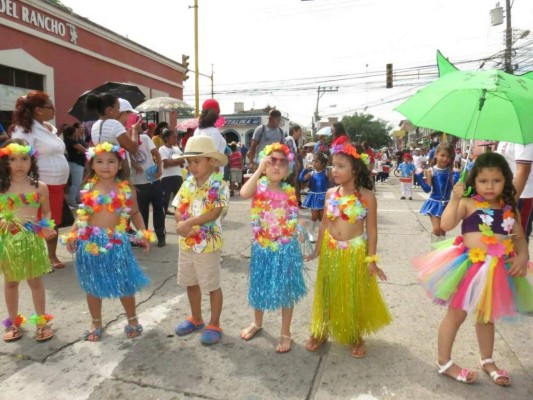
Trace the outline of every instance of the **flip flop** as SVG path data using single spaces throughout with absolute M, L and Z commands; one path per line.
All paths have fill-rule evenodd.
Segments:
M 65 264 L 62 262 L 56 262 L 58 263 L 53 263 L 51 264 L 53 269 L 61 269 L 65 268 Z

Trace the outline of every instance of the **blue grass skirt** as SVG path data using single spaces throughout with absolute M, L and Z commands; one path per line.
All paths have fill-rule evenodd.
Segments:
M 22 229 L 15 234 L 4 234 L 0 235 L 0 269 L 4 274 L 6 282 L 18 282 L 38 277 L 51 271 L 51 265 L 48 256 L 45 240 L 29 230 Z
M 424 215 L 428 215 L 436 217 L 441 217 L 446 206 L 448 202 L 449 201 L 440 201 L 431 199 L 427 199 L 423 204 L 420 211 L 420 214 Z
M 264 248 L 254 241 L 252 245 L 251 256 L 248 299 L 251 307 L 258 310 L 276 310 L 282 308 L 291 308 L 304 297 L 307 291 L 303 275 L 303 260 L 299 243 L 295 237 L 288 243 L 279 245 L 279 248 L 275 251 L 268 247 Z
M 115 233 L 113 238 L 121 240 L 122 244 L 115 244 L 108 252 L 94 255 L 86 251 L 85 247 L 88 242 L 96 243 L 100 247 L 104 247 L 109 241 L 108 235 L 104 232 L 90 234 L 89 240 L 78 240 L 76 254 L 76 269 L 80 285 L 86 293 L 98 298 L 118 298 L 131 296 L 149 284 L 150 280 L 141 269 L 134 255 L 130 244 L 128 235 L 124 233 Z
M 324 209 L 325 199 L 326 192 L 318 193 L 313 192 L 309 192 L 306 196 L 302 205 L 306 208 L 312 209 L 316 209 L 320 210 Z

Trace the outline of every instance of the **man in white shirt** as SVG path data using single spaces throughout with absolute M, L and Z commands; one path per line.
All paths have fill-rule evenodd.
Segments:
M 507 161 L 513 173 L 514 178 L 513 183 L 517 191 L 518 205 L 518 209 L 520 213 L 521 222 L 528 242 L 532 231 L 533 213 L 533 175 L 531 172 L 531 168 L 533 161 L 533 144 L 523 145 L 506 142 L 500 142 L 497 148 L 497 152 L 503 155 Z

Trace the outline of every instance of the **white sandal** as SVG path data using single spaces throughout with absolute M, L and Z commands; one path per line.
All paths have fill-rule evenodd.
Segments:
M 471 384 L 475 382 L 478 376 L 477 372 L 473 372 L 466 368 L 462 368 L 458 375 L 456 377 L 446 374 L 447 370 L 454 365 L 454 361 L 450 359 L 446 364 L 442 366 L 437 361 L 437 365 L 439 368 L 438 373 L 446 376 L 462 383 Z M 472 379 L 468 380 L 468 374 L 471 374 L 471 378 Z
M 241 333 L 241 339 L 248 341 L 255 337 L 262 329 L 262 327 L 261 326 L 257 326 L 253 321 L 247 328 L 242 330 Z M 247 338 L 243 337 L 249 335 L 251 334 L 251 336 Z M 255 331 L 252 335 L 251 333 L 255 328 Z
M 480 364 L 483 371 L 487 373 L 491 378 L 493 382 L 500 386 L 508 386 L 511 384 L 511 380 L 509 375 L 507 371 L 501 369 L 490 372 L 486 369 L 485 368 L 485 364 L 495 364 L 494 360 L 490 358 L 484 360 L 480 360 Z M 508 381 L 504 383 L 502 383 L 497 381 L 501 378 L 505 379 Z

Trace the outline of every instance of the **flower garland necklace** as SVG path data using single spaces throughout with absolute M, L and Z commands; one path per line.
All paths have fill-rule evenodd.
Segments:
M 189 208 L 191 201 L 191 199 L 197 190 L 205 190 L 205 184 L 198 188 L 192 175 L 183 184 L 180 190 L 180 202 L 178 210 L 182 215 L 182 219 L 185 220 L 189 218 Z M 222 185 L 223 178 L 221 173 L 213 173 L 210 177 L 207 183 L 208 187 L 205 205 L 206 212 L 207 212 L 215 208 L 214 200 L 218 197 L 219 190 Z
M 295 193 L 295 189 L 290 185 L 285 183 L 280 184 L 283 192 L 283 199 L 281 199 L 277 193 L 268 190 L 269 186 L 269 182 L 268 177 L 264 176 L 258 180 L 258 187 L 252 201 L 251 216 L 252 221 L 251 224 L 255 239 L 262 247 L 268 247 L 274 251 L 278 250 L 280 244 L 285 244 L 291 241 L 294 235 L 298 220 L 298 205 Z M 281 206 L 283 201 L 287 203 L 284 210 L 278 207 L 273 207 L 273 203 L 279 202 Z
M 361 193 L 357 191 L 350 195 L 341 195 L 339 190 L 333 192 L 327 200 L 326 215 L 330 220 L 334 220 L 339 217 L 348 222 L 353 223 L 357 220 L 363 220 L 367 214 L 367 202 L 362 198 Z
M 0 195 L 0 210 L 7 210 L 12 211 L 19 207 L 24 206 L 36 207 L 36 208 L 40 207 L 40 197 L 39 193 L 35 192 L 29 193 L 5 193 Z
M 512 253 L 513 249 L 512 239 L 507 238 L 499 242 L 492 229 L 492 224 L 494 220 L 494 209 L 490 208 L 490 203 L 484 199 L 481 195 L 478 194 L 471 197 L 474 201 L 476 208 L 480 209 L 484 214 L 480 216 L 482 223 L 478 226 L 482 235 L 481 241 L 487 246 L 487 250 L 476 248 L 470 249 L 469 253 L 469 257 L 472 262 L 481 262 L 485 260 L 486 255 L 497 257 L 502 257 L 503 255 Z M 503 212 L 501 227 L 510 235 L 514 225 L 515 219 L 511 206 L 506 205 L 500 200 L 500 206 Z
M 221 173 L 212 173 L 207 182 L 200 187 L 197 186 L 193 176 L 188 177 L 181 187 L 179 193 L 179 198 L 180 196 L 178 211 L 181 213 L 183 221 L 187 220 L 190 215 L 189 210 L 192 198 L 199 192 L 206 191 L 205 196 L 202 192 L 196 197 L 203 199 L 203 204 L 206 212 L 208 212 L 215 208 L 217 204 L 215 201 L 219 196 L 220 189 L 223 183 L 223 177 Z M 182 238 L 189 247 L 191 247 L 202 242 L 208 235 L 212 228 L 217 223 L 214 221 L 202 225 L 195 231 L 197 232 L 186 237 Z
M 87 241 L 84 250 L 89 253 L 96 256 L 103 253 L 107 253 L 114 245 L 118 245 L 123 243 L 121 239 L 115 237 L 115 233 L 126 233 L 127 225 L 131 209 L 132 201 L 131 189 L 129 185 L 128 181 L 114 180 L 117 186 L 118 192 L 112 191 L 108 194 L 102 194 L 97 190 L 93 190 L 94 186 L 98 183 L 98 177 L 96 176 L 88 180 L 80 192 L 82 203 L 77 211 L 77 220 L 74 227 L 66 237 L 62 237 L 62 242 L 75 242 L 79 240 Z M 89 225 L 90 216 L 104 210 L 114 214 L 118 214 L 120 218 L 119 222 L 115 228 L 103 228 Z M 105 231 L 110 241 L 103 247 L 94 242 L 88 241 L 91 235 L 100 233 L 101 231 Z M 155 241 L 155 235 L 152 230 L 137 231 L 137 237 L 146 239 L 151 242 Z

